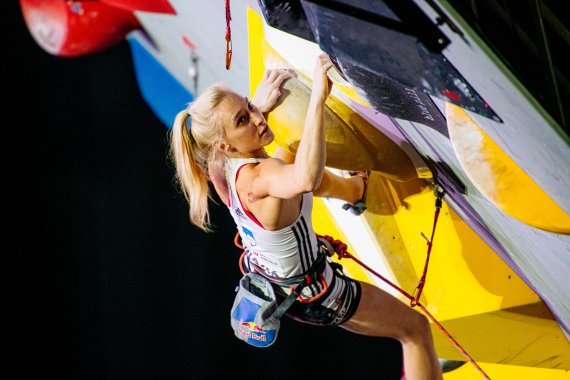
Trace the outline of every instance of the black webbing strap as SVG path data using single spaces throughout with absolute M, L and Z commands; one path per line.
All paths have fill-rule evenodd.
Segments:
M 280 319 L 300 295 L 303 289 L 308 285 L 317 279 L 319 275 L 321 275 L 325 267 L 326 261 L 325 255 L 320 249 L 317 258 L 306 272 L 302 274 L 285 279 L 277 280 L 274 278 L 266 277 L 271 283 L 282 286 L 283 285 L 296 285 L 289 295 L 280 303 L 276 310 L 272 313 L 271 318 Z M 262 275 L 264 273 L 258 273 Z
M 317 276 L 322 273 L 325 267 L 326 260 L 325 259 L 325 255 L 319 251 L 318 255 L 316 259 L 309 268 L 308 270 L 301 274 L 286 278 L 265 277 L 273 283 L 280 286 L 288 286 L 300 284 L 300 282 L 304 280 L 308 276 L 315 280 L 319 277 Z
M 290 307 L 296 300 L 302 292 L 303 288 L 307 286 L 307 277 L 304 277 L 303 279 L 292 291 L 279 305 L 276 310 L 272 313 L 271 318 L 280 319 Z

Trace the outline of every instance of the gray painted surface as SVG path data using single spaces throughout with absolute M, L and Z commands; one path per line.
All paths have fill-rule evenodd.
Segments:
M 499 123 L 471 112 L 468 113 L 494 141 L 549 195 L 568 213 L 570 213 L 570 179 L 570 140 L 553 119 L 549 116 L 520 83 L 456 13 L 451 11 L 447 13 L 465 32 L 465 40 L 451 31 L 447 25 L 443 25 L 442 29 L 452 42 L 443 52 L 446 57 L 464 76 L 505 122 Z M 415 2 L 434 20 L 435 14 L 426 1 L 416 0 Z M 444 2 L 438 1 L 443 8 L 447 9 Z

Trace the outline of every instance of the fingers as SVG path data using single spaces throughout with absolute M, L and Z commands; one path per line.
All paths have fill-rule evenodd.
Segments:
M 252 101 L 258 108 L 262 112 L 269 112 L 275 105 L 281 94 L 281 88 L 284 82 L 295 75 L 292 70 L 282 69 L 268 69 L 264 71 L 263 79 L 257 87 L 254 95 Z
M 322 52 L 324 53 L 319 54 L 318 59 L 318 60 L 323 61 L 331 61 L 329 56 L 327 55 L 329 54 Z
M 263 80 L 267 81 L 269 84 L 274 85 L 279 85 L 285 80 L 290 78 L 294 76 L 294 74 L 291 70 L 283 69 L 269 69 L 265 71 L 265 72 Z
M 275 81 L 275 80 L 278 75 L 278 71 L 276 70 L 269 70 L 269 72 L 268 76 L 267 81 L 271 83 Z
M 294 76 L 294 74 L 291 70 L 281 69 L 276 69 L 272 70 L 266 70 L 265 74 L 266 77 L 265 81 L 268 87 L 270 93 L 269 97 L 269 101 L 274 102 L 278 99 L 281 94 L 281 87 L 284 81 Z
M 334 65 L 328 54 L 324 53 L 323 53 L 318 56 L 317 60 L 317 64 L 322 70 L 326 72 L 329 69 L 334 66 Z
M 268 101 L 269 102 L 272 104 L 276 103 L 281 94 L 281 90 L 278 88 L 274 90 L 273 90 L 270 95 Z
M 293 74 L 289 72 L 281 72 L 276 79 L 275 82 L 278 86 L 281 86 L 282 83 L 293 76 Z
M 313 79 L 312 92 L 311 97 L 313 97 L 319 101 L 324 102 L 328 96 L 331 92 L 332 86 L 332 82 L 328 77 L 327 72 L 333 65 L 332 61 L 326 53 L 322 53 L 317 57 L 314 71 L 313 75 Z

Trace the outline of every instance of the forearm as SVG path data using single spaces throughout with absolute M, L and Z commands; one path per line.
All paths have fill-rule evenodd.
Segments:
M 361 180 L 353 177 L 346 178 L 342 176 L 338 175 L 326 168 L 325 167 L 320 185 L 313 192 L 314 196 L 340 199 L 349 202 L 353 202 L 356 196 L 362 193 L 361 186 Z M 274 157 L 281 159 L 285 164 L 293 164 L 295 161 L 295 154 L 290 152 L 279 146 L 278 146 L 275 152 Z
M 333 198 L 345 201 L 351 204 L 353 204 L 363 197 L 362 196 L 365 189 L 362 177 L 358 176 L 354 176 L 346 178 L 338 175 L 330 171 L 325 169 L 321 183 L 317 189 L 313 191 L 313 195 L 317 197 Z
M 324 130 L 324 101 L 311 96 L 306 118 L 305 120 L 304 129 L 295 159 L 294 166 L 295 177 L 307 191 L 312 191 L 318 188 L 321 183 L 326 162 L 326 146 Z
M 313 195 L 317 197 L 321 197 L 334 198 L 345 199 L 340 193 L 348 192 L 349 191 L 344 189 L 348 186 L 345 186 L 345 178 L 340 177 L 325 169 L 323 173 L 322 180 L 318 188 L 313 191 Z
M 330 93 L 332 84 L 327 76 L 327 70 L 333 66 L 332 62 L 328 56 L 323 53 L 318 58 L 316 63 L 308 108 L 305 119 L 304 128 L 293 165 L 287 165 L 286 169 L 291 177 L 292 182 L 285 185 L 295 189 L 296 192 L 311 192 L 318 188 L 321 183 L 326 161 L 326 149 L 324 129 L 324 112 L 325 102 Z

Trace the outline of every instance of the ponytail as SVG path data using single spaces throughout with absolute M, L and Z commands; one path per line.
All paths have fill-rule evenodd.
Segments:
M 199 153 L 195 151 L 197 145 L 187 127 L 188 112 L 185 110 L 178 113 L 175 119 L 171 134 L 170 153 L 176 167 L 176 177 L 186 200 L 189 205 L 189 216 L 192 223 L 206 232 L 211 232 L 208 207 L 209 189 L 205 163 L 201 162 Z
M 216 84 L 211 86 L 185 110 L 178 113 L 174 122 L 170 137 L 170 155 L 176 167 L 176 179 L 189 205 L 189 216 L 192 223 L 206 232 L 212 232 L 209 215 L 208 202 L 210 195 L 208 183 L 208 166 L 219 168 L 223 167 L 223 154 L 217 149 L 213 148 L 213 142 L 226 140 L 223 126 L 216 116 L 215 109 L 230 90 L 222 84 Z M 190 129 L 187 124 L 189 117 L 192 121 Z

